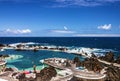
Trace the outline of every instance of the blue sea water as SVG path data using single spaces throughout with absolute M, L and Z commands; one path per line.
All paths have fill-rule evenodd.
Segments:
M 104 38 L 100 37 L 0 37 L 0 43 L 7 44 L 17 43 L 22 42 L 33 42 L 49 45 L 61 46 L 74 47 L 79 47 L 94 48 L 101 49 L 105 52 L 101 52 L 103 53 L 108 52 L 106 51 L 112 50 L 115 54 L 116 57 L 120 55 L 120 38 L 118 37 L 105 37 L 107 38 L 103 37 Z M 19 70 L 28 69 L 32 68 L 35 63 L 38 66 L 42 67 L 43 65 L 43 64 L 39 62 L 42 59 L 56 57 L 58 57 L 72 59 L 77 56 L 77 55 L 65 53 L 63 52 L 59 52 L 49 51 L 41 50 L 37 52 L 29 51 L 20 51 L 10 50 L 6 50 L 2 52 L 0 52 L 0 54 L 18 55 L 22 55 L 23 57 L 18 59 L 12 60 L 11 58 L 10 62 L 8 59 L 8 64 L 6 65 L 11 66 L 13 66 L 18 68 Z M 85 57 L 79 56 L 82 61 L 84 58 Z
M 120 37 L 0 37 L 0 43 L 10 44 L 11 43 L 26 42 L 34 42 L 41 43 L 45 43 L 53 45 L 64 46 L 75 46 L 84 47 L 99 48 L 103 48 L 116 49 L 120 50 Z

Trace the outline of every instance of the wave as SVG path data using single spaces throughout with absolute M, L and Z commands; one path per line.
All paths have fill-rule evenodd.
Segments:
M 11 46 L 15 46 L 21 44 L 26 45 L 30 45 L 43 46 L 49 48 L 47 49 L 52 48 L 67 48 L 67 50 L 68 48 L 67 53 L 83 53 L 83 52 L 88 54 L 91 55 L 93 53 L 98 56 L 102 56 L 107 52 L 111 51 L 114 52 L 118 52 L 115 50 L 111 49 L 107 49 L 95 48 L 83 47 L 69 46 L 70 47 L 66 46 L 58 46 L 47 43 L 40 43 L 32 42 L 28 42 L 26 43 L 14 43 L 9 45 Z

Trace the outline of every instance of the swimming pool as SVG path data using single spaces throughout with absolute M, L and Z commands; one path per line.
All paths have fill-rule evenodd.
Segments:
M 79 55 L 77 55 L 71 54 L 63 52 L 50 51 L 46 50 L 40 50 L 36 52 L 28 50 L 29 51 L 16 51 L 12 49 L 10 49 L 0 52 L 0 54 L 8 54 L 14 57 L 11 59 L 7 59 L 7 66 L 10 67 L 15 67 L 19 69 L 20 70 L 33 70 L 33 65 L 36 65 L 36 69 L 39 70 L 41 70 L 43 67 L 43 63 L 40 62 L 40 60 L 48 58 L 58 57 L 59 58 L 63 58 L 72 59 L 70 60 L 75 59 L 73 58 Z M 80 60 L 84 60 L 84 57 L 80 56 L 79 56 Z M 45 66 L 47 66 L 46 64 Z

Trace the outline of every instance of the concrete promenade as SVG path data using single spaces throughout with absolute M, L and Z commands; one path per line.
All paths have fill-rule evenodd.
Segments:
M 66 69 L 70 69 L 72 72 L 73 73 L 72 76 L 75 76 L 79 78 L 85 79 L 98 80 L 103 79 L 107 76 L 104 74 L 99 74 L 98 72 L 98 74 L 94 72 L 82 70 L 76 70 L 76 69 L 72 67 L 68 68 L 67 67 L 58 65 L 55 63 L 48 62 L 48 60 L 44 62 L 46 64 L 54 67 L 57 68 L 64 70 Z M 65 77 L 64 78 L 64 79 L 68 77 L 69 76 Z M 56 79 L 55 81 L 57 81 Z M 71 75 L 70 74 L 70 76 L 71 76 Z

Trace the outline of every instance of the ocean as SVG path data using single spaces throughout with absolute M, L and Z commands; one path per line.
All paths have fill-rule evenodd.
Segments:
M 113 49 L 120 50 L 120 37 L 0 37 L 0 43 L 8 44 L 12 43 L 25 42 L 31 42 L 44 43 L 53 45 L 64 46 L 72 46 L 85 47 L 98 48 L 102 48 Z
M 107 52 L 111 51 L 114 52 L 115 56 L 116 59 L 120 54 L 120 38 L 118 37 L 0 37 L 0 43 L 5 44 L 10 44 L 22 42 L 31 42 L 38 43 L 42 45 L 47 45 L 62 46 L 74 48 L 94 48 L 98 50 L 94 52 L 96 53 L 94 54 L 103 54 L 103 55 Z M 75 58 L 74 57 L 78 56 L 79 55 L 65 53 L 63 52 L 58 52 L 42 50 L 37 52 L 29 51 L 21 51 L 9 50 L 11 49 L 0 52 L 0 54 L 7 54 L 11 55 L 18 57 L 15 59 L 7 59 L 8 64 L 7 62 L 8 67 L 16 67 L 20 70 L 32 70 L 33 65 L 35 64 L 37 65 L 37 69 L 41 69 L 43 66 L 47 66 L 40 63 L 40 60 L 47 58 L 57 57 L 71 59 L 71 60 Z M 81 60 L 84 60 L 84 58 L 85 57 L 79 56 Z

